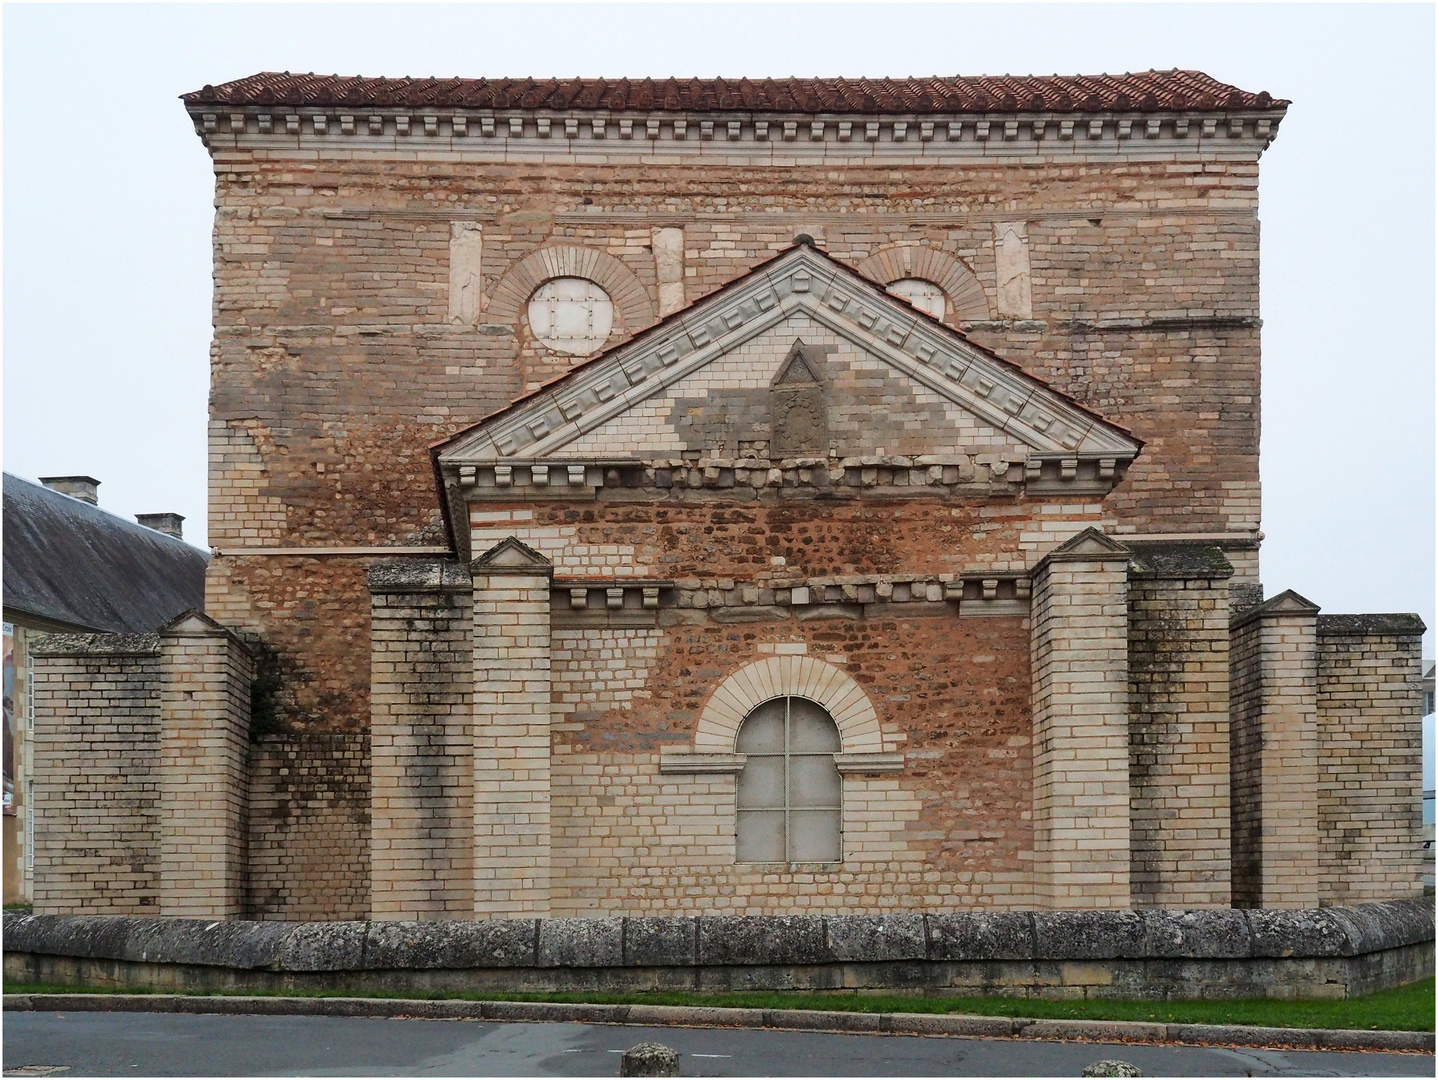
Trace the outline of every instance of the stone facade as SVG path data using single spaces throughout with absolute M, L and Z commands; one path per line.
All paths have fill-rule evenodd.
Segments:
M 1316 906 L 1387 866 L 1372 898 L 1413 892 L 1403 851 L 1410 742 L 1383 742 L 1411 638 L 1320 638 L 1311 606 L 1262 605 L 1259 580 L 1257 159 L 1272 138 L 1284 104 L 1228 88 L 1192 96 L 1193 73 L 1150 73 L 1159 96 L 1015 98 L 992 115 L 987 95 L 947 118 L 870 103 L 849 117 L 721 106 L 553 105 L 562 91 L 480 107 L 497 84 L 466 84 L 448 106 L 355 105 L 370 89 L 243 81 L 185 99 L 217 171 L 208 616 L 261 645 L 245 775 L 232 769 L 239 720 L 215 713 L 228 738 L 211 771 L 235 802 L 212 808 L 215 868 L 246 842 L 242 895 L 206 886 L 212 914 L 278 919 L 439 920 L 1149 907 Z M 779 748 L 739 752 L 748 718 L 780 702 Z M 1383 798 L 1339 811 L 1347 772 L 1383 777 Z M 153 706 L 175 734 L 190 703 L 168 695 Z M 1348 708 L 1347 742 L 1323 726 Z

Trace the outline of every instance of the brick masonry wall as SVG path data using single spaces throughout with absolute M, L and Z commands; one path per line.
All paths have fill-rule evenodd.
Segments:
M 474 914 L 471 596 L 468 589 L 437 589 L 376 592 L 372 602 L 372 649 L 371 918 L 411 920 L 470 917 Z
M 1131 838 L 1131 892 L 1133 905 L 1172 908 L 1228 907 L 1230 902 L 1229 679 L 1228 580 L 1224 579 L 1131 577 L 1129 584 L 1129 763 Z
M 1034 513 L 1002 504 L 924 509 L 742 507 L 722 521 L 636 509 L 630 537 L 546 510 L 552 526 L 637 552 L 573 556 L 698 580 L 748 578 L 782 556 L 791 566 L 890 567 L 1017 569 L 1073 532 L 1068 520 L 1139 531 L 1244 529 L 1257 526 L 1258 312 L 1257 165 L 1240 154 L 1182 149 L 1173 160 L 974 162 L 961 167 L 842 165 L 829 169 L 562 160 L 477 165 L 457 154 L 333 155 L 240 147 L 216 137 L 215 340 L 211 356 L 211 543 L 219 546 L 444 544 L 426 447 L 572 364 L 536 343 L 521 304 L 502 304 L 525 258 L 544 247 L 603 252 L 655 313 L 714 291 L 807 231 L 840 260 L 893 262 L 913 244 L 944 254 L 962 270 L 964 307 L 947 313 L 976 339 L 1131 428 L 1149 444 L 1109 502 Z M 209 568 L 206 611 L 224 624 L 259 634 L 280 656 L 284 749 L 262 745 L 251 778 L 262 823 L 251 825 L 257 911 L 338 913 L 359 894 L 327 876 L 311 846 L 348 868 L 368 859 L 358 806 L 293 791 L 296 772 L 334 778 L 336 790 L 353 791 L 352 758 L 370 722 L 370 599 L 364 584 L 369 559 L 218 555 Z M 1033 318 L 998 320 L 996 221 L 1024 222 Z M 451 318 L 453 217 L 477 222 L 464 241 L 482 293 L 477 327 Z M 639 329 L 638 302 L 619 305 L 611 345 Z M 277 868 L 304 864 L 304 876 L 282 884 Z M 914 401 L 905 419 L 920 418 L 934 403 Z M 714 526 L 713 539 L 682 531 Z
M 1317 638 L 1319 902 L 1323 904 L 1344 905 L 1419 894 L 1422 880 L 1421 799 L 1422 764 L 1421 685 L 1422 680 L 1421 627 L 1390 625 L 1398 616 L 1319 616 Z
M 370 911 L 370 739 L 367 732 L 292 731 L 265 736 L 251 747 L 249 831 L 249 917 L 267 920 L 365 919 Z
M 940 910 L 968 904 L 1002 909 L 1032 907 L 1027 621 L 1016 617 L 960 618 L 937 616 L 766 621 L 733 626 L 696 612 L 697 618 L 650 630 L 556 630 L 553 790 L 554 914 L 609 912 L 779 914 L 809 911 Z M 660 775 L 659 752 L 690 747 L 699 714 L 714 687 L 736 669 L 778 651 L 803 653 L 838 666 L 861 685 L 876 709 L 885 739 L 905 755 L 901 775 L 847 775 L 843 787 L 844 860 L 840 867 L 753 868 L 734 862 L 735 782 L 732 776 Z M 609 677 L 591 678 L 598 667 Z
M 34 910 L 40 914 L 158 914 L 159 904 L 161 820 L 160 787 L 160 660 L 158 639 L 150 635 L 128 640 L 127 647 L 91 653 L 89 646 L 97 637 L 75 637 L 62 654 L 32 648 L 35 689 L 34 758 L 35 805 Z

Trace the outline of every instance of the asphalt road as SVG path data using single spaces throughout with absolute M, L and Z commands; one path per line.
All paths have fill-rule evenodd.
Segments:
M 621 1051 L 642 1041 L 659 1041 L 680 1051 L 680 1072 L 686 1076 L 1078 1076 L 1086 1064 L 1115 1057 L 1138 1065 L 1147 1076 L 1434 1076 L 1434 1055 L 1249 1050 L 961 1038 L 837 1034 L 755 1030 L 287 1016 L 235 1016 L 141 1013 L 4 1013 L 3 1074 L 44 1075 L 35 1066 L 65 1067 L 57 1077 L 96 1076 L 617 1076 Z

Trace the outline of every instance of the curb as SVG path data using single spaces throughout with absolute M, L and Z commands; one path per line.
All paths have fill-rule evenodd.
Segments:
M 1282 1049 L 1435 1052 L 1434 1032 L 1249 1027 L 1236 1025 L 1166 1024 L 1125 1021 L 1052 1020 L 946 1014 L 875 1013 L 644 1005 L 578 1004 L 531 1002 L 363 998 L 314 998 L 148 994 L 5 994 L 3 1011 L 136 1012 L 199 1013 L 237 1015 L 303 1015 L 380 1018 L 459 1019 L 517 1022 L 571 1022 L 663 1026 L 758 1028 L 856 1033 L 1235 1046 Z

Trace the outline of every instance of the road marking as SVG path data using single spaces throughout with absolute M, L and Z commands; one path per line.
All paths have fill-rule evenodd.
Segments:
M 731 1058 L 733 1055 L 723 1054 L 714 1054 L 692 1053 L 686 1056 L 701 1058 Z

